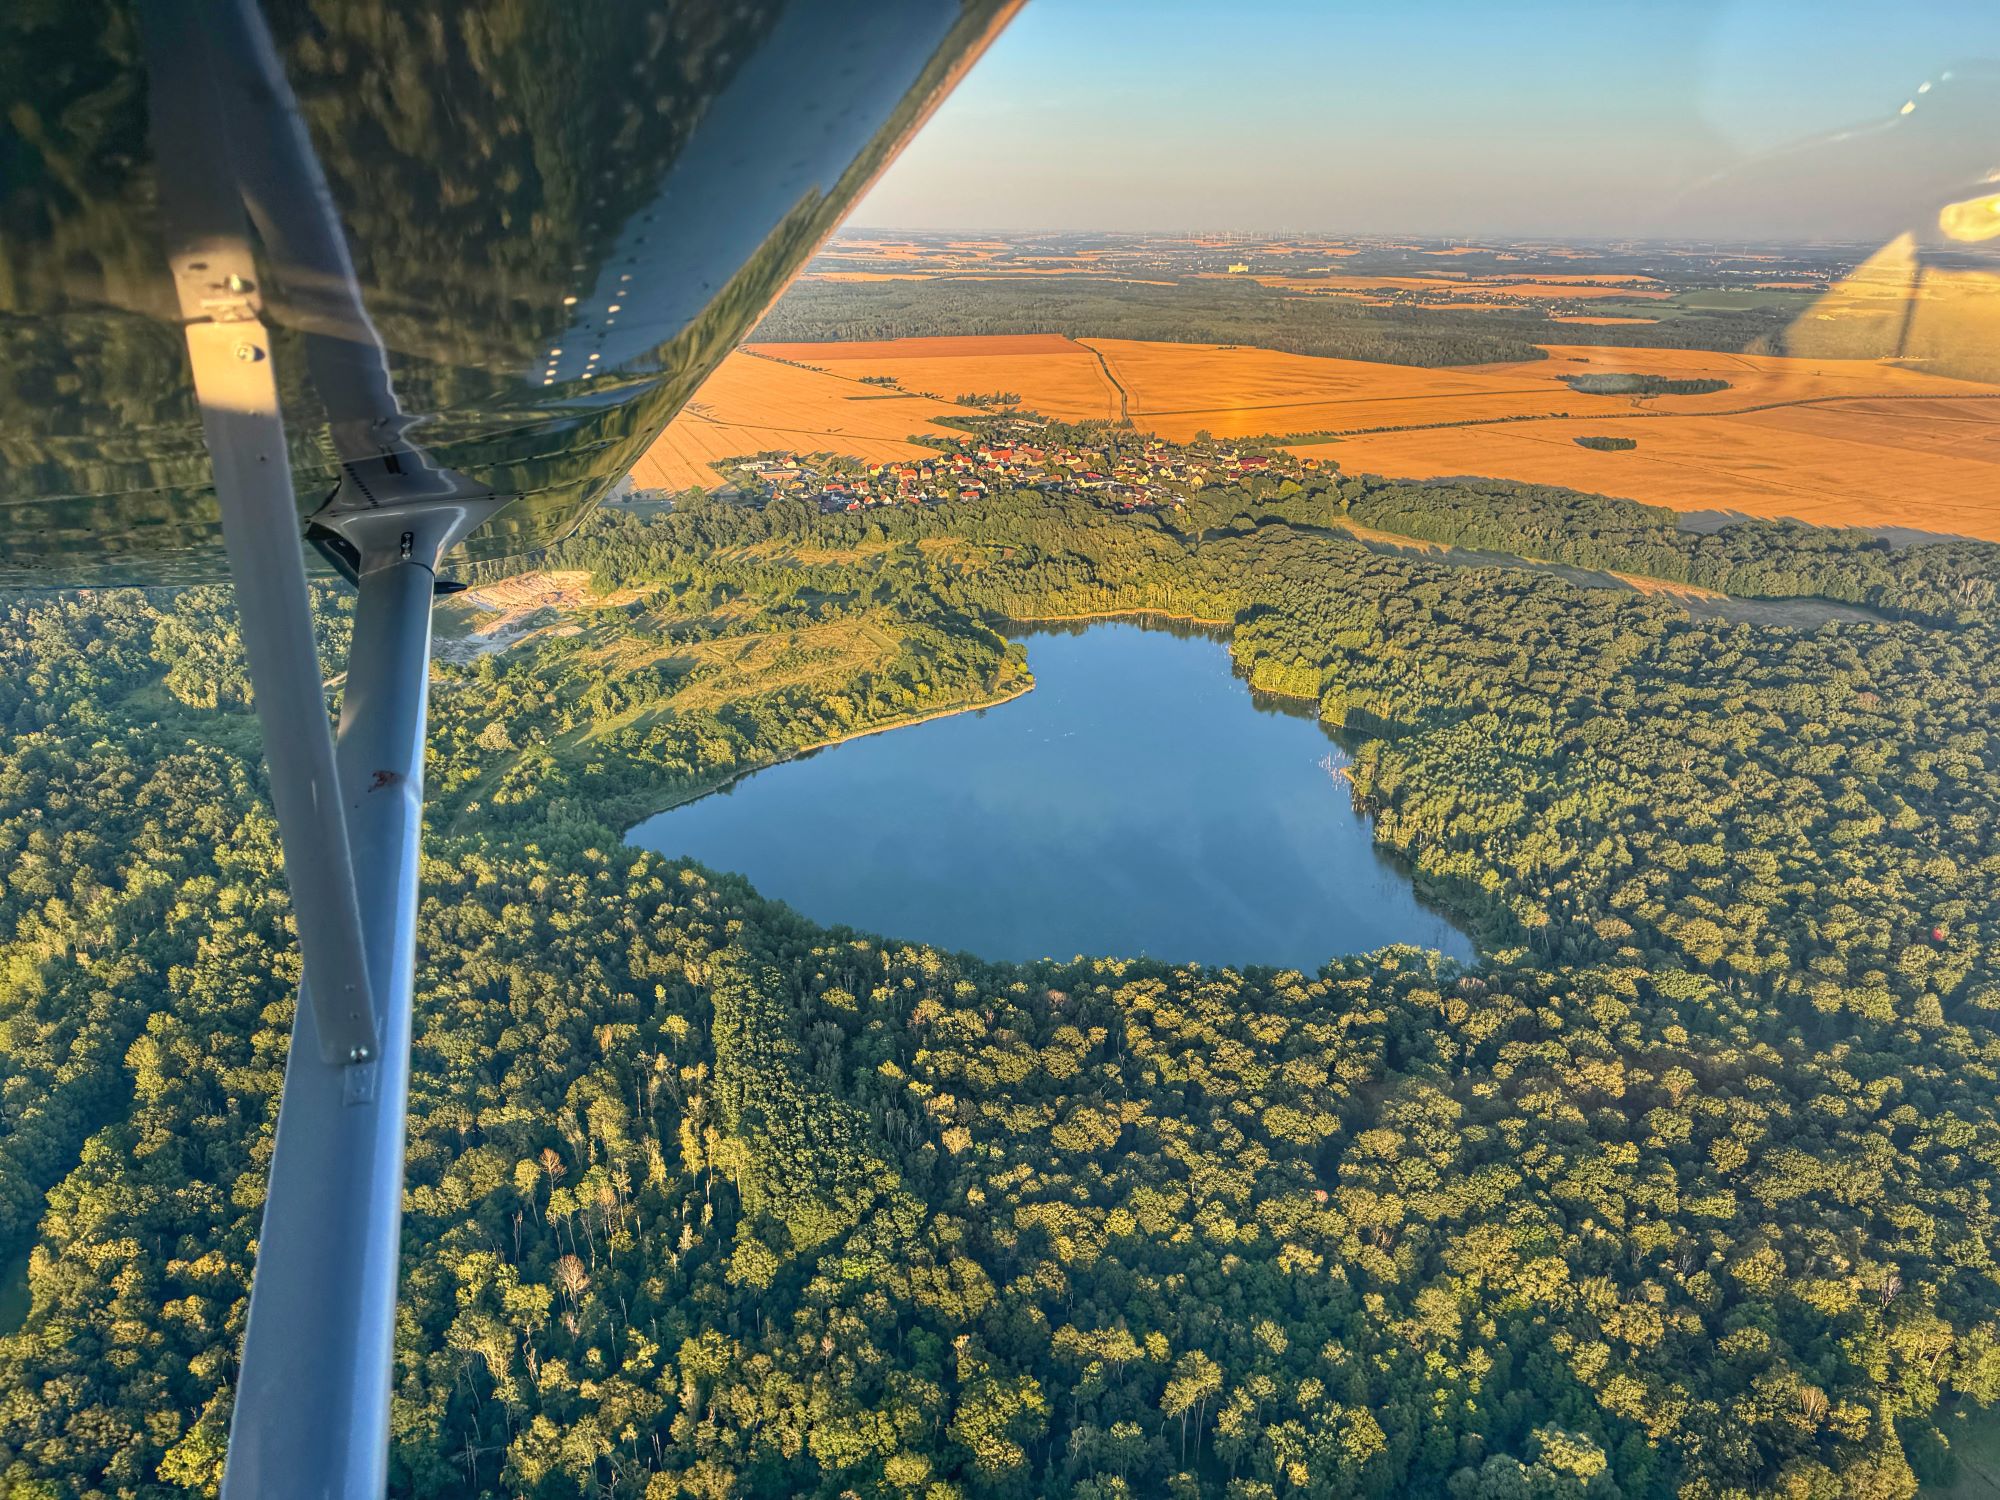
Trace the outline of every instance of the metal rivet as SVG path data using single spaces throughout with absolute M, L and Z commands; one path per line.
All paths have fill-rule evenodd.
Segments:
M 240 275 L 231 274 L 226 280 L 225 284 L 228 290 L 237 293 L 246 293 L 254 289 L 254 284 L 248 279 Z
M 238 344 L 235 348 L 235 356 L 239 361 L 248 362 L 255 362 L 263 359 L 263 351 L 255 345 L 247 342 Z
M 358 1064 L 368 1062 L 372 1054 L 369 1048 L 365 1046 L 356 1046 L 351 1048 L 348 1057 L 350 1063 Z

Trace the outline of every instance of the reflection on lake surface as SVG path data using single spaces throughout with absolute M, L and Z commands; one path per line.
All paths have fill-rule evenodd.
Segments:
M 1471 961 L 1471 943 L 1439 914 L 1419 903 L 1406 877 L 1372 846 L 1370 826 L 1330 771 L 1340 754 L 1316 720 L 1255 703 L 1220 640 L 1125 623 L 1026 636 L 1036 690 L 1008 704 L 856 740 L 765 771 L 637 826 L 631 843 L 747 875 L 759 889 L 811 917 L 1000 960 L 1102 954 L 1233 965 L 1268 964 L 1312 971 L 1333 955 L 1410 942 Z

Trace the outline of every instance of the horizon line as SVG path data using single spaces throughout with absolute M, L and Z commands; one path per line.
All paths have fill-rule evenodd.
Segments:
M 834 231 L 828 242 L 850 234 L 979 236 L 1002 239 L 1044 236 L 1083 235 L 1136 239 L 1227 237 L 1273 241 L 1300 240 L 1361 241 L 1404 240 L 1431 243 L 1487 241 L 1510 246 L 1558 244 L 1675 246 L 1679 245 L 1845 247 L 1881 244 L 1873 234 L 1848 237 L 1724 236 L 1687 235 L 1674 237 L 1546 232 L 1532 234 L 1395 231 L 1220 229 L 1114 229 L 1079 227 L 998 228 L 987 226 L 919 226 L 849 222 Z

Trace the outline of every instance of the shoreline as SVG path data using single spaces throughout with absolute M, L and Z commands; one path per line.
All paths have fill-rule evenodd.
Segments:
M 634 831 L 654 818 L 731 787 L 756 774 L 828 748 L 937 720 L 1004 705 L 1032 692 L 1037 684 L 1031 677 L 1008 692 L 984 700 L 948 706 L 880 723 L 792 750 L 758 765 L 741 768 L 714 784 L 677 797 L 636 817 L 621 833 L 621 842 L 632 847 Z M 1476 968 L 1488 960 L 1468 925 L 1471 916 L 1460 918 L 1445 902 L 1426 897 L 1416 882 L 1417 874 L 1405 852 L 1374 837 L 1379 814 L 1356 804 L 1355 812 L 1369 825 L 1371 851 L 1392 863 L 1409 882 L 1419 903 L 1465 940 L 1472 954 L 1469 967 Z M 1007 623 L 1028 626 L 1046 623 L 1108 621 L 1145 617 L 1209 627 L 1233 627 L 1234 620 L 1217 620 L 1154 609 L 1138 609 L 1065 616 L 1005 617 Z M 1252 696 L 1263 695 L 1299 704 L 1313 704 L 1316 700 L 1252 686 L 1245 677 L 1243 686 Z M 1350 763 L 1328 768 L 1332 779 L 1354 795 Z M 1324 721 L 1314 714 L 1313 721 L 1327 734 L 1342 757 L 1351 754 Z M 685 858 L 651 849 L 664 858 Z M 1453 958 L 1465 967 L 1467 960 Z M 1333 761 L 1334 750 L 1324 760 Z
M 1004 705 L 1030 693 L 1036 685 L 1031 677 L 1025 684 L 998 697 L 941 708 L 874 725 L 797 748 L 755 766 L 744 767 L 709 786 L 686 792 L 638 816 L 620 836 L 629 844 L 633 831 L 652 819 L 729 788 L 755 774 L 829 748 L 932 721 Z M 1136 608 L 1067 615 L 1001 616 L 1006 624 L 1032 627 L 1047 624 L 1088 623 L 1147 618 L 1207 628 L 1231 628 L 1235 618 L 1214 618 L 1175 613 L 1159 608 Z
M 1027 626 L 1047 624 L 1099 622 L 1142 618 L 1158 619 L 1209 628 L 1234 628 L 1235 617 L 1212 618 L 1174 612 L 1158 608 L 1137 607 L 1133 608 L 1060 615 L 1020 616 L 1001 616 L 1009 623 Z
M 641 816 L 627 828 L 621 837 L 629 843 L 633 831 L 650 820 L 700 799 L 720 792 L 753 775 L 825 749 L 924 723 L 1004 705 L 1030 693 L 1035 685 L 1031 677 L 1027 682 L 1000 696 L 975 702 L 954 705 L 877 724 L 797 748 L 757 765 L 742 768 L 712 785 L 676 797 Z
M 1126 620 L 1137 618 L 1162 620 L 1206 628 L 1216 628 L 1228 631 L 1231 662 L 1252 694 L 1280 699 L 1292 703 L 1318 705 L 1319 696 L 1295 694 L 1276 689 L 1257 687 L 1243 671 L 1234 654 L 1233 635 L 1234 618 L 1212 618 L 1171 613 L 1161 609 L 1134 609 L 1059 616 L 1007 617 L 1008 623 L 1027 626 L 1066 623 L 1083 623 Z M 1326 722 L 1314 714 L 1316 722 Z
M 682 794 L 638 816 L 620 835 L 628 844 L 634 830 L 654 818 L 724 790 L 753 775 L 825 749 L 936 720 L 1005 705 L 1032 691 L 1035 685 L 1031 675 L 1027 683 L 997 697 L 933 710 L 866 727 L 792 750 L 760 764 L 740 769 L 714 784 Z M 1147 618 L 1208 628 L 1233 628 L 1234 618 L 1213 618 L 1175 613 L 1155 607 L 1067 615 L 1003 616 L 1004 623 L 1030 627 L 1047 624 L 1103 622 Z

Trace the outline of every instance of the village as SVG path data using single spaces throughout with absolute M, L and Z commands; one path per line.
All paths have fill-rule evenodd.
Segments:
M 770 452 L 716 467 L 726 480 L 716 495 L 758 505 L 786 497 L 815 505 L 824 513 L 861 511 L 878 507 L 980 500 L 993 490 L 1030 488 L 1088 496 L 1105 507 L 1122 513 L 1180 507 L 1187 495 L 1204 487 L 1255 476 L 1296 480 L 1327 465 L 1274 450 L 1203 441 L 1182 445 L 1124 428 L 1073 427 L 1026 417 L 1004 416 L 985 420 L 963 439 L 925 436 L 915 439 L 936 454 L 874 464 L 830 452 L 810 455 Z

